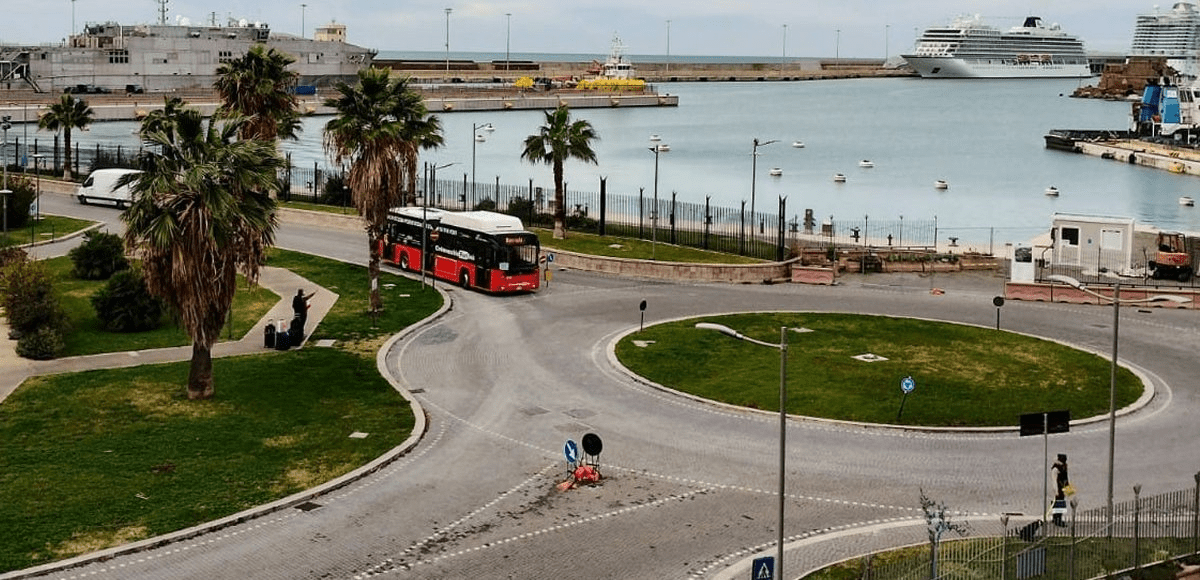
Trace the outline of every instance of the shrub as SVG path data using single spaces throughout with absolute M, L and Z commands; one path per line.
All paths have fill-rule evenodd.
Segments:
M 61 353 L 64 347 L 64 342 L 60 330 L 52 327 L 42 327 L 33 332 L 21 335 L 17 342 L 15 350 L 19 356 L 36 360 L 46 360 L 55 358 Z
M 163 302 L 148 291 L 143 273 L 138 267 L 115 273 L 106 284 L 91 297 L 91 303 L 102 325 L 108 330 L 118 332 L 136 332 L 154 329 L 159 325 L 164 308 Z
M 85 233 L 84 240 L 81 245 L 70 250 L 68 254 L 74 265 L 73 274 L 76 278 L 88 280 L 106 280 L 116 272 L 129 269 L 129 263 L 125 256 L 123 242 L 119 236 L 106 232 L 98 232 L 93 230 Z
M 474 210 L 479 211 L 496 211 L 497 205 L 495 201 L 490 198 L 484 198 L 475 205 Z
M 35 261 L 27 261 L 14 264 L 7 268 L 4 283 L 3 303 L 10 328 L 18 335 L 30 334 L 41 328 L 52 328 L 60 331 L 66 328 L 67 318 L 53 290 L 53 278 L 44 265 Z
M 326 177 L 318 203 L 335 206 L 345 206 L 352 205 L 348 189 L 346 186 L 344 178 L 341 174 L 330 173 Z
M 7 226 L 11 229 L 24 227 L 28 223 L 30 210 L 36 196 L 36 189 L 34 181 L 24 176 L 9 175 L 8 188 L 12 192 L 7 198 Z

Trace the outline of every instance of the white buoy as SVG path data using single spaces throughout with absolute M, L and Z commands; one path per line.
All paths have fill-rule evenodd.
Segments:
M 834 182 L 842 183 L 846 182 L 846 177 L 844 174 L 840 173 L 836 173 L 833 177 Z
M 948 189 L 949 185 L 947 181 L 943 180 L 937 180 L 934 184 L 936 189 L 943 190 Z

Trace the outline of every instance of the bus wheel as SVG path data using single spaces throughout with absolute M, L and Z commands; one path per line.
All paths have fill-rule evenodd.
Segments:
M 460 274 L 460 286 L 467 289 L 470 285 L 470 281 L 468 272 L 466 270 L 462 270 Z
M 407 254 L 403 253 L 400 258 L 400 266 L 402 270 L 410 270 L 409 258 Z

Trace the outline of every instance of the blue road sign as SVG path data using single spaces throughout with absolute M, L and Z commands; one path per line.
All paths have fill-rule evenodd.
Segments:
M 911 376 L 906 376 L 901 382 L 901 387 L 902 391 L 906 394 L 911 393 L 915 388 L 915 382 Z
M 546 258 L 547 262 L 552 263 L 555 261 L 555 257 L 554 253 L 550 252 L 546 253 Z
M 579 454 L 577 444 L 572 440 L 567 440 L 564 446 L 564 454 L 568 463 L 574 464 L 578 462 Z
M 774 580 L 774 557 L 768 556 L 753 560 L 752 569 L 752 580 Z

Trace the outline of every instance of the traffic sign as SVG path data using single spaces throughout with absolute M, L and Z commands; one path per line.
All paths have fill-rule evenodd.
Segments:
M 553 252 L 549 252 L 545 255 L 548 263 L 553 263 L 555 260 L 555 256 Z
M 906 376 L 901 382 L 901 387 L 902 391 L 906 394 L 911 393 L 915 388 L 915 382 L 911 376 Z
M 751 580 L 774 580 L 774 557 L 768 556 L 753 560 Z
M 564 446 L 564 454 L 567 461 L 571 464 L 577 463 L 579 456 L 577 444 L 572 440 L 567 440 Z

